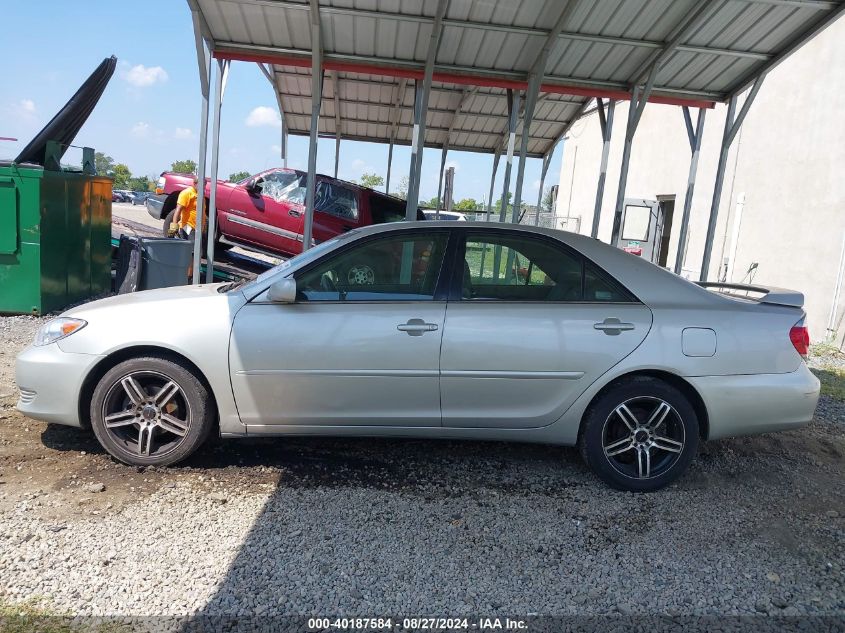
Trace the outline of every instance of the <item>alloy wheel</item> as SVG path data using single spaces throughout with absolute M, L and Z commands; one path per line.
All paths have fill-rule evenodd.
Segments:
M 162 373 L 154 371 L 134 371 L 123 376 L 113 383 L 105 396 L 102 413 L 105 429 L 117 443 L 130 453 L 143 457 L 160 457 L 173 451 L 182 443 L 191 424 L 191 408 L 185 393 L 176 381 Z
M 664 400 L 649 395 L 627 399 L 613 409 L 604 423 L 602 431 L 602 445 L 605 457 L 615 470 L 624 476 L 636 479 L 648 479 L 660 476 L 672 468 L 682 455 L 685 443 L 684 425 L 676 409 Z

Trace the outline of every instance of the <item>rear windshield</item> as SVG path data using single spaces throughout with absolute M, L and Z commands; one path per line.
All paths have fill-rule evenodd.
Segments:
M 404 201 L 382 196 L 374 195 L 370 197 L 372 224 L 379 224 L 393 222 L 404 221 L 406 207 Z

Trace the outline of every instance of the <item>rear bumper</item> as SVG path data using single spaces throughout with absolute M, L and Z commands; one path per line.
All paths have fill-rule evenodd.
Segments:
M 40 347 L 31 346 L 19 354 L 16 360 L 16 382 L 20 391 L 17 409 L 27 417 L 48 422 L 79 427 L 81 423 L 79 417 L 79 394 L 84 378 L 103 356 L 62 352 L 57 343 Z
M 687 379 L 700 394 L 708 411 L 709 423 L 708 439 L 764 433 L 798 428 L 807 424 L 812 420 L 819 397 L 820 382 L 802 362 L 799 369 L 792 373 L 695 377 Z

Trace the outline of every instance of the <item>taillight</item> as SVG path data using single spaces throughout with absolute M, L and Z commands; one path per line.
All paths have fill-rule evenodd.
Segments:
M 792 327 L 789 334 L 791 341 L 796 350 L 805 360 L 808 358 L 810 342 L 809 332 L 807 327 L 799 323 Z

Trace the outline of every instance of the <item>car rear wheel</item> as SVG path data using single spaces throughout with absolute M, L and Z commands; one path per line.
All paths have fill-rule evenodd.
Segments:
M 123 463 L 142 466 L 163 466 L 181 461 L 194 452 L 208 438 L 216 416 L 214 404 L 207 389 L 192 370 L 181 364 L 165 358 L 151 356 L 126 360 L 104 374 L 94 391 L 91 404 L 91 423 L 96 437 L 106 451 Z
M 614 488 L 627 491 L 646 492 L 658 490 L 673 482 L 687 470 L 696 453 L 699 434 L 698 420 L 694 408 L 683 393 L 666 382 L 651 377 L 635 377 L 617 383 L 604 393 L 592 404 L 585 417 L 580 440 L 580 450 L 585 461 L 598 476 Z

